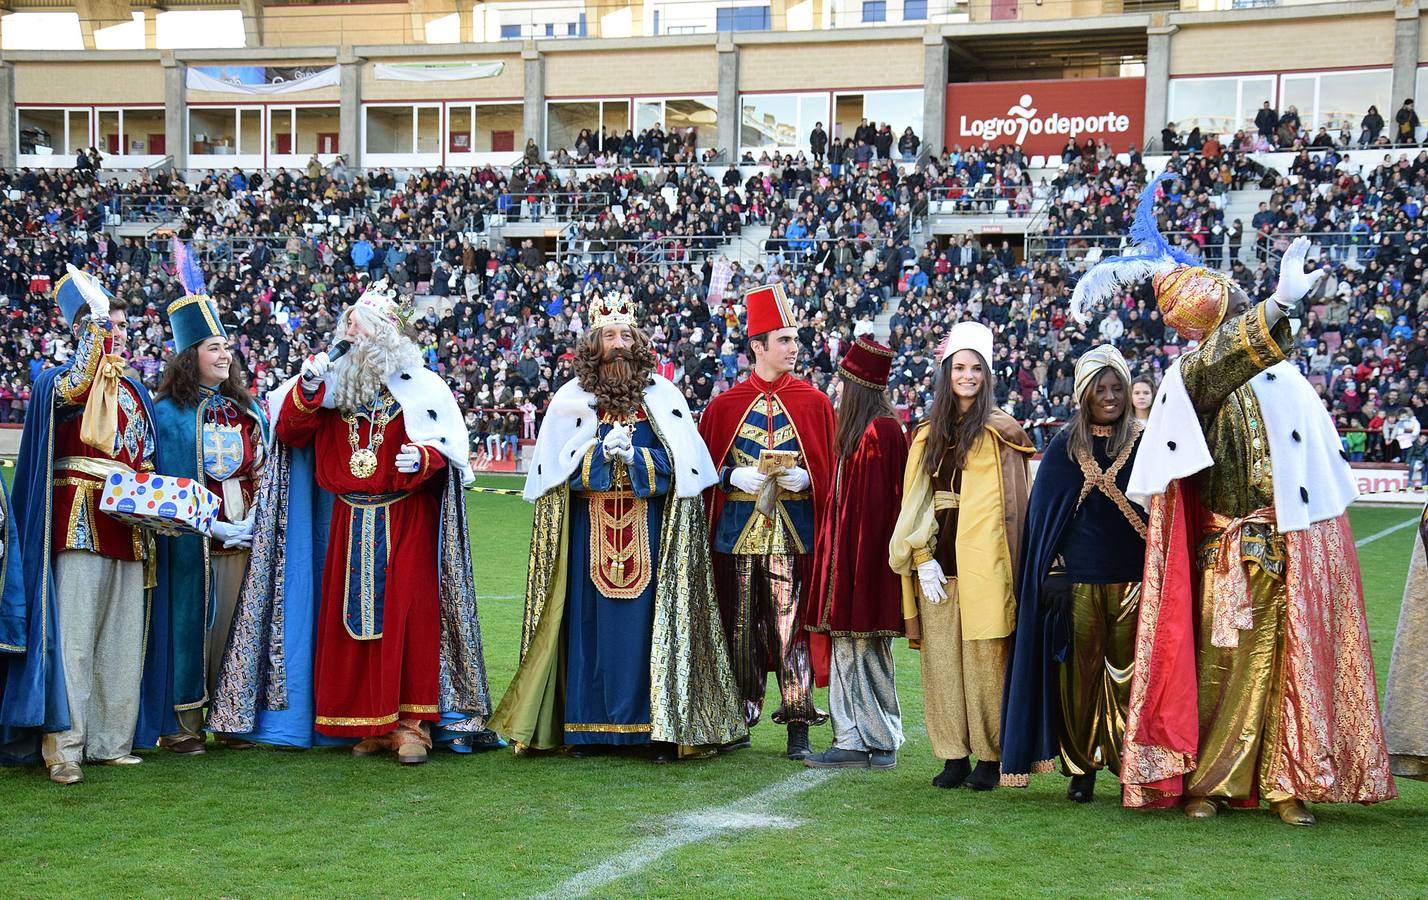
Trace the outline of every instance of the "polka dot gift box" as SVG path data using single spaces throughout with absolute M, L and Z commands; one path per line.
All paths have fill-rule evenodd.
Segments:
M 220 498 L 204 487 L 187 477 L 174 477 L 151 473 L 111 473 L 104 487 L 100 508 L 110 516 L 126 523 L 149 528 L 161 534 L 173 536 L 188 533 L 209 534 L 220 505 Z

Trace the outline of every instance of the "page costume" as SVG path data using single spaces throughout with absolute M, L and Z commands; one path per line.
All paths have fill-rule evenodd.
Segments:
M 1428 560 L 1425 556 L 1425 547 L 1428 543 L 1428 506 L 1424 507 L 1414 544 L 1396 634 L 1384 703 L 1384 715 L 1390 763 L 1395 776 L 1428 781 Z
M 817 527 L 831 509 L 834 414 L 830 400 L 810 384 L 786 372 L 770 383 L 754 373 L 713 399 L 700 418 L 699 431 L 719 472 L 718 483 L 706 493 L 712 542 L 714 575 L 733 671 L 749 728 L 760 720 L 768 674 L 773 670 L 780 688 L 780 704 L 771 717 L 775 723 L 799 726 L 822 724 L 828 716 L 813 703 L 814 662 L 807 630 L 803 629 L 811 603 L 811 569 Z M 738 490 L 729 478 L 736 467 L 756 467 L 765 450 L 795 453 L 812 481 L 808 489 L 794 494 L 779 488 L 773 517 L 756 511 L 757 497 Z M 796 325 L 780 285 L 769 285 L 745 296 L 748 335 L 756 336 Z
M 1060 756 L 1064 774 L 1078 777 L 1106 767 L 1118 775 L 1134 655 L 1146 525 L 1145 512 L 1125 497 L 1140 440 L 1138 424 L 1134 437 L 1113 457 L 1108 451 L 1109 438 L 1092 428 L 1091 449 L 1073 460 L 1067 428 L 1059 432 L 1046 449 L 1031 490 L 1016 586 L 1018 621 L 1002 719 L 1002 785 L 1027 786 L 1031 773 L 1051 771 L 1053 757 Z M 1128 388 L 1131 382 L 1128 367 L 1118 351 L 1106 344 L 1089 351 L 1077 362 L 1075 384 L 1082 415 L 1088 415 L 1089 389 L 1108 366 L 1119 372 Z M 1063 576 L 1070 585 L 1069 608 L 1050 606 L 1041 588 L 1052 573 Z
M 878 416 L 868 423 L 854 450 L 835 464 L 830 514 L 823 520 L 816 547 L 806 628 L 813 633 L 828 636 L 830 664 L 819 684 L 827 683 L 835 748 L 869 753 L 895 751 L 904 743 L 900 709 L 896 691 L 892 639 L 904 634 L 901 580 L 888 564 L 887 543 L 898 517 L 908 442 L 900 422 L 892 416 Z M 874 390 L 885 391 L 894 352 L 865 338 L 859 338 L 839 364 L 839 376 Z
M 920 649 L 926 724 L 934 755 L 941 760 L 961 760 L 974 755 L 981 764 L 1000 761 L 1000 716 L 1012 636 L 1016 625 L 1014 574 L 1018 566 L 1029 479 L 1027 466 L 1035 447 L 1018 423 L 1003 411 L 993 410 L 977 443 L 969 449 L 965 466 L 956 470 L 950 458 L 940 462 L 935 476 L 929 477 L 924 468 L 929 425 L 925 422 L 914 431 L 905 471 L 901 512 L 889 543 L 890 566 L 901 575 L 903 605 L 910 640 Z M 992 333 L 979 323 L 965 322 L 955 325 L 938 357 L 943 363 L 962 348 L 976 351 L 990 379 Z M 935 558 L 948 580 L 946 602 L 932 603 L 922 595 L 916 567 Z
M 108 315 L 86 315 L 75 352 L 64 365 L 44 370 L 36 380 L 16 471 L 13 512 L 24 576 L 24 641 L 4 643 L 19 649 L 0 657 L 0 739 L 10 760 L 34 761 L 38 749 L 49 766 L 124 758 L 134 746 L 151 747 L 174 723 L 168 691 L 168 604 L 163 585 L 155 578 L 152 533 L 100 513 L 101 486 L 112 472 L 154 471 L 160 460 L 149 393 L 138 380 L 124 374 L 124 359 L 114 352 Z M 73 321 L 94 292 L 110 296 L 91 276 L 73 269 L 57 286 L 54 294 L 66 321 Z
M 1134 234 L 1140 247 L 1129 267 L 1114 259 L 1095 266 L 1076 288 L 1078 306 L 1118 283 L 1150 276 L 1166 323 L 1200 344 L 1172 364 L 1161 385 L 1131 477 L 1127 496 L 1150 509 L 1137 649 L 1122 765 L 1123 801 L 1127 806 L 1167 805 L 1183 796 L 1254 805 L 1261 799 L 1274 803 L 1282 819 L 1296 801 L 1370 803 L 1394 797 L 1379 711 L 1355 547 L 1345 508 L 1358 494 L 1332 421 L 1312 387 L 1286 356 L 1292 344 L 1291 324 L 1265 301 L 1225 322 L 1230 293 L 1229 280 L 1174 252 L 1153 229 L 1154 181 L 1142 197 Z
M 173 701 L 180 729 L 175 737 L 202 737 L 203 711 L 216 685 L 239 592 L 248 567 L 249 551 L 241 548 L 225 549 L 222 541 L 196 535 L 159 537 L 161 576 L 167 579 L 171 604 L 170 633 Z M 161 443 L 166 449 L 167 474 L 201 480 L 222 501 L 218 518 L 231 524 L 243 521 L 251 511 L 268 438 L 267 418 L 255 402 L 245 409 L 216 390 L 201 386 L 198 406 L 183 405 L 171 396 L 155 401 L 156 426 Z M 202 274 L 186 246 L 175 240 L 175 266 L 186 295 L 168 306 L 175 354 L 215 336 L 227 338 L 216 307 L 205 292 Z
M 490 725 L 523 749 L 552 750 L 562 745 L 667 743 L 695 747 L 724 744 L 744 731 L 714 597 L 701 492 L 717 478 L 684 399 L 671 382 L 655 374 L 644 391 L 641 406 L 620 416 L 596 409 L 596 397 L 573 379 L 557 390 L 544 417 L 523 496 L 536 505 L 522 632 L 520 666 Z M 617 423 L 631 426 L 634 457 L 630 463 L 604 454 L 603 439 Z M 614 314 L 596 315 L 597 329 L 619 318 Z

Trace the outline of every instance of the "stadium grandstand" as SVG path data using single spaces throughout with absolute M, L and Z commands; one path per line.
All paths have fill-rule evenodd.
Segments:
M 1427 153 L 1413 98 L 1423 96 L 1428 37 L 1419 0 L 806 0 L 265 3 L 7 0 L 0 26 L 0 287 L 6 299 L 0 348 L 1 453 L 13 453 L 33 377 L 68 351 L 48 293 L 68 262 L 100 269 L 134 314 L 132 365 L 155 384 L 168 340 L 160 311 L 179 290 L 169 274 L 171 237 L 193 240 L 258 390 L 270 389 L 327 340 L 335 312 L 370 277 L 388 277 L 419 299 L 421 345 L 464 402 L 479 467 L 516 471 L 549 394 L 572 375 L 569 349 L 593 296 L 623 288 L 636 297 L 663 364 L 698 410 L 744 365 L 737 299 L 753 283 L 783 280 L 802 317 L 810 372 L 825 386 L 852 337 L 871 331 L 897 348 L 893 394 L 907 420 L 924 414 L 932 386 L 931 348 L 951 323 L 971 316 L 999 329 L 999 399 L 1043 444 L 1070 412 L 1072 361 L 1091 343 L 1113 341 L 1152 380 L 1182 349 L 1144 289 L 1082 327 L 1066 318 L 1067 297 L 1083 265 L 1116 251 L 1147 178 L 1170 169 L 1182 175 L 1160 204 L 1161 230 L 1261 298 L 1272 292 L 1279 253 L 1300 233 L 1314 239 L 1313 260 L 1330 270 L 1301 322 L 1299 362 L 1325 397 L 1354 459 L 1392 464 L 1420 484 L 1428 457 Z

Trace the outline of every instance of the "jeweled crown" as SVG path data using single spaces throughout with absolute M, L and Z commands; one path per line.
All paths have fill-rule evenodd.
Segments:
M 595 301 L 592 308 L 592 328 L 598 329 L 607 325 L 635 325 L 635 307 L 631 300 L 618 293 L 611 293 L 600 299 Z
M 384 277 L 368 285 L 354 305 L 372 309 L 385 317 L 400 329 L 406 329 L 412 317 L 414 309 L 411 297 L 402 297 L 396 289 Z

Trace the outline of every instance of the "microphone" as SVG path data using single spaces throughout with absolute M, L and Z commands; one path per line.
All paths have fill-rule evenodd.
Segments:
M 342 339 L 338 341 L 327 351 L 330 362 L 334 362 L 345 354 L 350 351 L 352 345 L 350 340 Z

